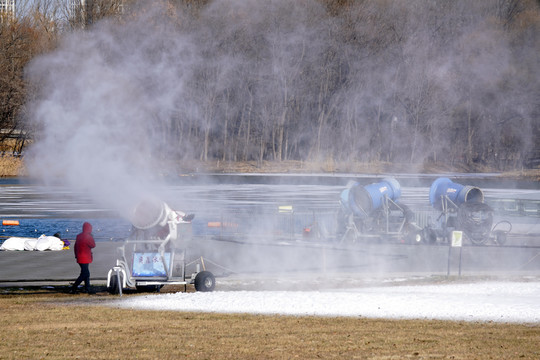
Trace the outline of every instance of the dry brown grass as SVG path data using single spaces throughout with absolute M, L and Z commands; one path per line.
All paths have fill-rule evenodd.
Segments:
M 502 176 L 509 179 L 524 180 L 536 181 L 540 181 L 540 168 L 538 169 L 531 169 L 516 171 L 507 172 L 502 174 Z
M 436 173 L 452 171 L 467 172 L 464 168 L 452 168 L 431 164 L 401 164 L 381 162 L 362 163 L 356 162 L 337 162 L 330 158 L 319 162 L 287 161 L 265 161 L 260 163 L 252 161 L 240 162 L 230 162 L 210 161 L 206 162 L 192 161 L 185 161 L 180 164 L 169 164 L 167 168 L 177 168 L 178 175 L 189 173 L 280 173 L 305 174 L 320 173 L 381 174 L 394 172 L 415 173 Z M 0 157 L 0 177 L 11 177 L 27 175 L 23 158 L 10 156 Z M 540 169 L 525 169 L 525 170 L 501 173 L 501 177 L 513 179 L 520 179 L 534 181 L 540 181 Z M 492 172 L 492 169 L 484 169 L 485 172 Z
M 25 170 L 24 163 L 23 159 L 19 157 L 7 156 L 3 156 L 5 157 L 0 157 L 0 177 L 7 177 L 20 176 L 25 174 Z
M 471 169 L 464 167 L 454 167 L 441 163 L 434 164 L 430 163 L 419 164 L 376 162 L 363 163 L 359 162 L 337 162 L 330 158 L 325 160 L 308 162 L 291 160 L 285 161 L 264 161 L 260 163 L 255 161 L 237 162 L 207 161 L 209 162 L 185 161 L 180 164 L 169 164 L 169 168 L 178 167 L 178 175 L 193 173 L 261 173 L 265 174 L 280 173 L 303 174 L 315 174 L 319 173 L 328 174 L 342 173 L 349 174 L 369 174 L 406 173 L 433 174 L 451 172 L 466 172 L 491 173 L 499 171 L 488 167 Z M 501 173 L 499 177 L 534 181 L 540 181 L 540 169 L 524 169 L 519 171 L 505 172 Z
M 437 321 L 400 321 L 344 318 L 240 315 L 129 310 L 106 307 L 102 301 L 116 299 L 101 292 L 97 296 L 78 295 L 74 296 L 48 290 L 4 292 L 0 296 L 1 330 L 0 359 L 121 359 L 125 358 L 150 359 L 194 358 L 199 359 L 312 359 L 320 358 L 359 359 L 399 359 L 403 358 L 428 359 L 540 359 L 540 327 L 531 325 Z
M 261 163 L 254 161 L 226 162 L 219 161 L 197 162 L 183 162 L 180 167 L 179 173 L 204 172 L 229 173 L 290 173 L 294 174 L 327 173 L 361 173 L 378 174 L 388 172 L 397 172 L 401 170 L 411 172 L 413 167 L 419 171 L 423 170 L 421 165 L 412 166 L 409 164 L 394 164 L 383 162 L 372 162 L 368 163 L 354 162 L 338 162 L 329 158 L 321 161 L 298 161 L 294 160 L 280 161 L 264 161 Z

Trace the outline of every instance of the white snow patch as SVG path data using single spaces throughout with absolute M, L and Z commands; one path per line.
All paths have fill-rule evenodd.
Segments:
M 540 282 L 523 282 L 486 281 L 477 283 L 455 284 L 386 286 L 310 291 L 225 291 L 147 295 L 119 299 L 111 304 L 123 308 L 199 312 L 230 313 L 273 314 L 304 316 L 358 317 L 398 319 L 430 319 L 519 323 L 540 323 Z

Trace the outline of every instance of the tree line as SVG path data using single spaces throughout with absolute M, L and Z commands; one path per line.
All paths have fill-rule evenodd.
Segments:
M 23 130 L 27 137 L 38 138 L 42 129 L 32 121 L 27 105 L 44 94 L 40 82 L 25 77 L 25 66 L 40 55 L 55 51 L 67 37 L 82 33 L 98 39 L 104 30 L 109 33 L 95 46 L 107 63 L 116 64 L 133 52 L 147 63 L 134 73 L 150 102 L 167 94 L 171 99 L 153 110 L 151 122 L 146 125 L 154 156 L 167 160 L 274 161 L 290 160 L 317 161 L 332 159 L 339 162 L 440 163 L 468 169 L 484 166 L 501 171 L 536 165 L 540 152 L 540 2 L 531 0 L 432 1 L 273 0 L 258 2 L 240 0 L 190 1 L 155 1 L 152 6 L 131 1 L 88 1 L 84 9 L 73 10 L 64 1 L 36 0 L 11 21 L 3 21 L 0 27 L 0 117 L 1 127 L 0 142 L 5 143 L 10 131 Z M 159 2 L 159 15 L 149 15 L 149 7 L 157 7 Z M 16 151 L 21 151 L 26 142 L 18 142 Z

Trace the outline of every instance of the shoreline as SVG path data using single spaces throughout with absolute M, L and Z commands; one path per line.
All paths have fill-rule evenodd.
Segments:
M 165 172 L 159 171 L 163 177 L 183 176 L 197 174 L 264 174 L 325 175 L 351 175 L 366 174 L 373 175 L 400 174 L 423 175 L 452 173 L 463 174 L 489 174 L 502 179 L 515 180 L 540 181 L 540 168 L 503 171 L 495 170 L 491 168 L 478 166 L 468 169 L 463 167 L 449 166 L 445 164 L 406 164 L 379 162 L 368 163 L 350 162 L 335 162 L 331 160 L 317 162 L 313 161 L 264 161 L 260 163 L 255 161 L 225 162 L 217 160 L 204 162 L 200 161 L 186 161 L 168 164 L 163 167 L 172 170 Z M 14 178 L 18 177 L 25 178 L 28 174 L 23 158 L 9 156 L 0 158 L 0 178 Z

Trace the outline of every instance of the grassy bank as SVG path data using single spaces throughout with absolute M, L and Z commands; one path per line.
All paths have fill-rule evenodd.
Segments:
M 0 157 L 0 177 L 6 177 L 25 176 L 26 172 L 23 159 L 20 157 L 6 156 L 2 156 L 4 157 Z
M 122 358 L 153 359 L 191 358 L 204 359 L 315 359 L 388 359 L 401 358 L 432 359 L 536 359 L 540 357 L 540 327 L 530 325 L 441 321 L 405 320 L 401 321 L 345 318 L 240 315 L 129 310 L 104 306 L 105 301 L 120 299 L 103 292 L 93 296 L 65 294 L 62 289 L 45 289 L 2 291 L 0 295 L 2 338 L 0 342 L 0 359 L 38 359 L 43 358 L 118 359 Z
M 306 174 L 325 173 L 373 174 L 402 173 L 434 173 L 461 172 L 465 173 L 470 172 L 498 172 L 492 169 L 486 168 L 467 169 L 463 168 L 454 168 L 441 164 L 400 164 L 380 162 L 367 163 L 337 162 L 329 159 L 324 161 L 316 162 L 292 161 L 265 161 L 261 163 L 253 161 L 241 162 L 233 162 L 211 161 L 206 162 L 194 161 L 184 161 L 180 163 L 169 164 L 165 167 L 169 169 L 175 169 L 176 175 L 196 173 L 288 173 Z M 25 176 L 27 173 L 23 159 L 19 157 L 5 156 L 0 159 L 0 177 L 8 177 Z M 526 169 L 514 171 L 504 172 L 500 176 L 507 178 L 540 181 L 540 169 Z M 174 175 L 169 172 L 167 175 Z
M 457 172 L 460 173 L 500 173 L 497 170 L 485 167 L 477 167 L 472 169 L 468 169 L 463 167 L 453 167 L 442 164 L 401 164 L 381 162 L 364 163 L 346 162 L 335 162 L 330 160 L 319 162 L 289 161 L 265 161 L 261 163 L 253 162 L 224 162 L 216 161 L 204 163 L 198 162 L 187 162 L 179 169 L 178 173 L 206 172 L 223 173 L 296 173 L 300 174 L 323 173 L 368 174 L 386 174 L 390 173 L 423 174 L 431 174 Z M 501 172 L 499 176 L 507 178 L 540 181 L 540 168 L 538 169 L 525 169 L 505 172 Z

